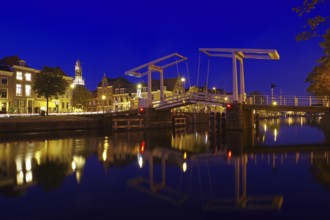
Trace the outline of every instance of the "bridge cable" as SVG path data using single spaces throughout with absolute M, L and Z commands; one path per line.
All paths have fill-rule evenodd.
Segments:
M 188 62 L 186 60 L 186 68 L 188 80 L 189 88 L 191 87 L 190 78 L 189 70 L 188 66 Z
M 208 83 L 210 68 L 210 56 L 208 56 L 208 64 L 207 71 L 206 86 L 206 93 L 208 93 Z
M 176 65 L 177 75 L 180 77 L 179 69 L 177 59 L 177 57 L 175 57 Z
M 200 62 L 201 58 L 201 52 L 199 52 L 198 66 L 197 79 L 197 85 L 196 85 L 198 89 L 199 80 L 200 68 L 200 64 L 201 60 Z

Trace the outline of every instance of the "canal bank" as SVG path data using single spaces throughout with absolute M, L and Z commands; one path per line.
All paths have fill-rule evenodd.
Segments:
M 176 119 L 184 120 L 184 124 L 179 124 L 179 126 L 186 126 L 186 124 L 192 124 L 209 123 L 209 114 L 203 113 L 195 113 L 173 114 L 169 112 L 166 114 L 157 112 L 157 114 L 153 112 L 146 114 L 138 114 L 130 112 L 120 112 L 122 113 L 110 114 L 72 115 L 63 115 L 57 116 L 53 115 L 47 116 L 26 116 L 22 117 L 14 116 L 0 118 L 0 132 L 4 133 L 15 132 L 26 132 L 49 131 L 72 130 L 106 129 L 117 130 L 126 130 L 149 129 L 177 126 L 176 124 Z
M 92 118 L 79 116 L 66 116 L 42 116 L 20 117 L 16 117 L 0 118 L 0 132 L 4 133 L 7 132 L 23 132 L 30 131 L 28 132 L 37 131 L 44 131 L 67 130 L 90 129 L 100 128 L 100 119 L 96 117 Z

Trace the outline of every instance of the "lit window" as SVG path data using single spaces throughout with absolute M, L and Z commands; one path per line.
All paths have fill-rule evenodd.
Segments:
M 8 83 L 8 79 L 7 78 L 3 78 L 1 79 L 2 85 L 7 85 Z
M 22 96 L 22 85 L 20 84 L 16 84 L 16 96 Z
M 22 72 L 17 72 L 16 75 L 16 79 L 18 80 L 22 80 L 23 79 L 23 75 Z
M 31 81 L 31 73 L 26 73 L 25 76 L 25 80 L 27 81 Z
M 1 98 L 7 98 L 7 89 L 1 89 Z
M 27 96 L 31 96 L 31 85 L 25 85 L 25 95 Z

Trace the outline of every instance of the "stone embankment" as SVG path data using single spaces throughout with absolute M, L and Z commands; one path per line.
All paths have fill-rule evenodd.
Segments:
M 12 117 L 0 118 L 0 132 L 4 133 L 5 132 L 23 132 L 44 131 L 66 130 L 89 129 L 93 129 L 102 127 L 101 118 L 91 118 L 79 116 L 32 116 L 30 117 Z

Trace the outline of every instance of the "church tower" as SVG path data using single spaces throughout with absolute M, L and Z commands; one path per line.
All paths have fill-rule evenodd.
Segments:
M 75 66 L 75 77 L 73 83 L 75 85 L 85 85 L 84 79 L 82 77 L 82 70 L 81 65 L 79 60 L 77 60 Z

